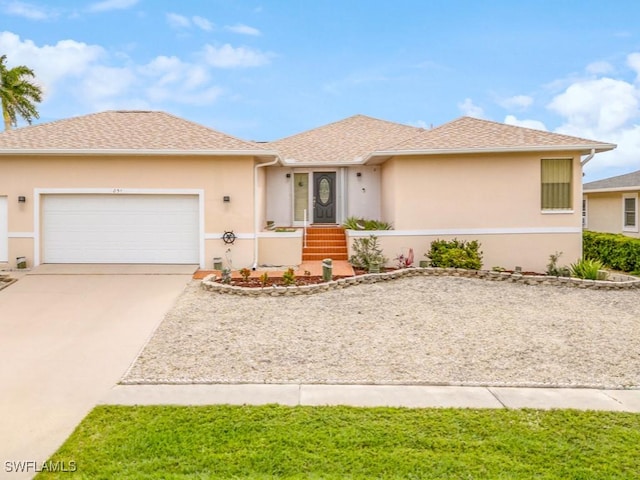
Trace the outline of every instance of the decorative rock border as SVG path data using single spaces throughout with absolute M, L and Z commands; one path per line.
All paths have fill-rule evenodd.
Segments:
M 211 292 L 251 296 L 267 295 L 272 296 L 287 296 L 311 294 L 332 290 L 345 288 L 355 285 L 376 283 L 404 277 L 419 276 L 447 276 L 473 278 L 479 278 L 491 281 L 498 281 L 531 285 L 551 285 L 578 288 L 607 290 L 640 289 L 640 278 L 628 275 L 616 274 L 610 274 L 611 280 L 585 280 L 576 278 L 539 275 L 525 275 L 518 273 L 498 272 L 482 270 L 471 270 L 452 268 L 423 267 L 410 268 L 375 274 L 366 274 L 313 285 L 295 286 L 274 286 L 253 288 L 228 285 L 212 281 L 216 275 L 209 275 L 202 280 L 201 287 L 206 290 Z
M 0 290 L 7 287 L 13 283 L 17 281 L 18 280 L 7 275 L 1 274 L 0 275 Z

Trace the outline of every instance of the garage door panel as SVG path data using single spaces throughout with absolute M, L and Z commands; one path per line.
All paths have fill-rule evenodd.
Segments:
M 197 196 L 189 195 L 46 195 L 43 200 L 43 257 L 45 263 L 199 263 L 199 250 L 198 231 L 199 217 Z

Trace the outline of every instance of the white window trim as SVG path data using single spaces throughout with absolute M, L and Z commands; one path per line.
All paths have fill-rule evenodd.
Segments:
M 542 160 L 571 160 L 571 179 L 570 183 L 571 191 L 571 203 L 574 203 L 574 194 L 575 196 L 574 185 L 575 181 L 574 174 L 574 157 L 542 157 L 540 160 L 540 165 L 542 165 Z M 549 209 L 541 208 L 541 214 L 574 214 L 574 208 L 569 208 Z M 542 187 L 542 179 L 541 177 L 539 183 L 541 189 Z M 540 172 L 542 171 L 540 168 Z
M 633 193 L 631 194 L 622 194 L 622 230 L 628 232 L 639 232 L 638 219 L 638 193 Z M 625 223 L 626 216 L 625 213 L 625 200 L 630 198 L 635 200 L 635 226 L 626 226 Z
M 588 213 L 589 209 L 588 202 L 588 198 L 583 196 L 582 220 L 582 227 L 586 229 L 587 227 L 588 229 Z

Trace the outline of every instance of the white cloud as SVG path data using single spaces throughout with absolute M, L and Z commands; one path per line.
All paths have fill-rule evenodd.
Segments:
M 3 10 L 6 14 L 26 18 L 32 20 L 46 20 L 54 17 L 57 15 L 52 11 L 33 4 L 17 1 L 12 1 L 4 4 L 3 6 Z
M 627 65 L 635 71 L 636 75 L 636 81 L 640 81 L 640 53 L 633 53 L 627 56 Z
M 166 17 L 167 22 L 171 27 L 178 28 L 187 28 L 191 26 L 190 20 L 186 17 L 178 14 L 172 13 L 167 13 L 165 17 Z
M 204 60 L 211 66 L 219 68 L 228 68 L 251 67 L 261 66 L 270 63 L 271 54 L 243 47 L 234 47 L 229 44 L 226 44 L 218 48 L 211 45 L 205 45 L 203 52 Z
M 37 80 L 45 89 L 45 100 L 40 107 L 41 116 L 46 119 L 48 107 L 55 111 L 55 118 L 68 114 L 76 114 L 80 111 L 94 111 L 115 108 L 147 108 L 162 109 L 167 104 L 185 104 L 203 106 L 214 102 L 226 92 L 222 87 L 213 84 L 210 72 L 211 67 L 201 62 L 195 63 L 184 61 L 177 57 L 159 56 L 144 64 L 134 65 L 129 57 L 115 54 L 111 55 L 99 45 L 90 45 L 72 40 L 64 40 L 52 45 L 37 46 L 32 40 L 24 40 L 10 32 L 0 32 L 0 51 L 7 54 L 9 66 L 24 64 L 34 69 Z
M 586 67 L 586 71 L 591 74 L 598 75 L 609 74 L 615 71 L 613 66 L 609 63 L 605 61 L 598 61 L 590 64 Z
M 193 23 L 200 28 L 205 31 L 209 31 L 213 30 L 213 24 L 207 19 L 203 17 L 197 16 L 193 16 L 192 19 Z
M 136 5 L 139 0 L 105 0 L 91 4 L 87 9 L 92 12 L 102 12 L 106 11 L 127 9 L 132 7 Z
M 628 122 L 639 115 L 640 92 L 631 84 L 622 80 L 618 80 L 605 77 L 593 80 L 579 81 L 571 85 L 563 92 L 555 97 L 547 107 L 566 119 L 564 130 L 572 130 L 590 128 L 606 134 L 614 131 L 622 127 Z
M 522 127 L 535 129 L 538 130 L 547 131 L 547 129 L 543 122 L 537 120 L 531 119 L 521 119 L 523 120 L 517 118 L 513 115 L 507 115 L 505 118 L 504 123 L 510 125 L 518 126 Z
M 473 117 L 478 118 L 484 118 L 484 110 L 480 107 L 474 104 L 470 98 L 466 98 L 465 100 L 457 105 L 459 109 L 463 114 L 465 116 Z
M 517 95 L 511 97 L 500 100 L 499 104 L 505 108 L 510 109 L 512 108 L 517 109 L 525 109 L 529 107 L 534 103 L 534 99 L 532 97 L 524 95 Z
M 261 34 L 260 30 L 243 24 L 239 24 L 232 26 L 226 26 L 225 29 L 232 32 L 240 34 L 255 36 L 260 36 Z

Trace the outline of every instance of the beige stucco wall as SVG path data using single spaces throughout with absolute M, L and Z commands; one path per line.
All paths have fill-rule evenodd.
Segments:
M 628 192 L 608 192 L 590 193 L 583 195 L 587 202 L 587 224 L 585 228 L 591 231 L 601 232 L 618 233 L 637 238 L 640 238 L 640 233 L 631 231 L 623 231 L 623 200 L 624 194 L 639 194 L 640 191 L 632 191 Z
M 80 192 L 84 189 L 123 189 L 124 193 L 133 190 L 164 190 L 195 189 L 203 191 L 204 204 L 205 266 L 211 265 L 213 257 L 219 256 L 224 257 L 227 249 L 231 247 L 234 266 L 249 266 L 253 259 L 254 198 L 253 177 L 254 158 L 250 157 L 211 157 L 199 156 L 181 157 L 159 156 L 97 156 L 89 158 L 69 156 L 33 157 L 0 157 L 2 177 L 0 184 L 0 195 L 7 195 L 9 199 L 9 234 L 35 234 L 40 227 L 34 225 L 35 189 L 71 189 Z M 9 238 L 9 258 L 11 267 L 16 256 L 25 255 L 31 265 L 34 258 L 34 238 Z M 226 230 L 232 230 L 240 237 L 232 247 L 225 245 L 219 236 Z M 26 204 L 18 204 L 17 196 L 27 196 Z M 222 198 L 227 194 L 232 201 L 224 203 Z
M 541 208 L 540 158 L 573 158 L 569 153 L 556 152 L 542 154 L 512 154 L 406 157 L 396 157 L 385 163 L 382 174 L 384 220 L 392 222 L 397 230 L 416 229 L 528 227 L 581 227 L 581 169 L 578 156 L 574 158 L 573 181 L 573 213 L 542 213 Z
M 302 229 L 294 233 L 284 233 L 266 232 L 259 234 L 259 266 L 292 266 L 300 264 L 302 256 Z
M 355 217 L 379 220 L 381 219 L 381 166 L 377 165 L 373 166 L 367 166 L 351 167 L 346 170 L 346 196 L 347 202 L 346 209 L 346 217 Z
M 429 251 L 431 242 L 435 240 L 450 240 L 454 239 L 471 241 L 476 240 L 480 242 L 480 249 L 483 253 L 483 268 L 488 270 L 494 267 L 501 267 L 512 271 L 517 265 L 525 271 L 544 273 L 549 260 L 549 255 L 559 252 L 563 252 L 559 262 L 560 265 L 569 265 L 581 257 L 582 253 L 581 235 L 569 234 L 496 234 L 474 235 L 404 235 L 400 232 L 372 232 L 377 234 L 379 243 L 383 250 L 384 256 L 388 258 L 387 266 L 396 266 L 395 258 L 401 253 L 406 255 L 410 247 L 414 250 L 415 266 L 419 266 L 420 260 L 428 260 L 424 255 Z M 349 231 L 348 243 L 350 256 L 353 252 L 353 240 L 367 233 Z

